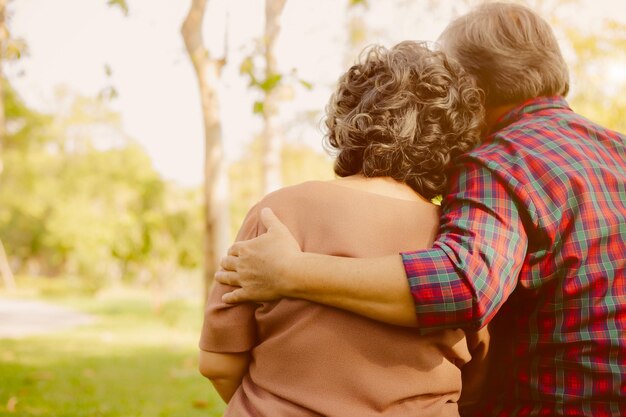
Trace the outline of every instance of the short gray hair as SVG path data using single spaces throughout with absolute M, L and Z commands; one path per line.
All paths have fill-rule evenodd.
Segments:
M 458 61 L 476 80 L 485 93 L 487 106 L 494 106 L 518 103 L 535 97 L 556 95 L 565 96 L 569 90 L 569 73 L 555 36 L 548 23 L 529 8 L 516 4 L 496 2 L 484 4 L 451 22 L 441 35 L 438 42 L 440 48 Z

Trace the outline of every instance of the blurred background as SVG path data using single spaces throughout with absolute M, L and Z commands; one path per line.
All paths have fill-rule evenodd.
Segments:
M 321 149 L 323 110 L 338 77 L 369 43 L 391 46 L 405 39 L 434 41 L 449 21 L 481 2 L 468 0 L 21 0 L 0 0 L 0 416 L 221 416 L 225 405 L 197 372 L 196 353 L 204 301 L 217 261 L 233 238 L 248 209 L 265 194 L 280 187 L 312 179 L 333 179 L 332 159 Z M 536 0 L 524 2 L 551 22 L 571 70 L 572 88 L 568 101 L 574 110 L 612 129 L 626 132 L 626 3 L 621 0 Z

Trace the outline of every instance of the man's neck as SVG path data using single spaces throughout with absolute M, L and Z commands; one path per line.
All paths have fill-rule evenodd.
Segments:
M 486 130 L 487 134 L 492 131 L 495 126 L 502 116 L 509 112 L 513 109 L 519 105 L 519 103 L 510 104 L 497 106 L 489 106 L 485 108 L 486 113 L 485 118 L 486 126 Z

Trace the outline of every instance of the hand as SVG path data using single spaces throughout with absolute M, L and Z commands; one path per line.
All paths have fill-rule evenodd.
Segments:
M 215 279 L 220 283 L 232 286 L 241 287 L 223 295 L 222 300 L 227 303 L 237 303 L 249 301 L 268 301 L 287 296 L 289 280 L 287 276 L 291 270 L 291 265 L 296 265 L 295 258 L 302 253 L 298 244 L 287 228 L 273 213 L 268 207 L 261 210 L 261 220 L 267 229 L 266 233 L 250 240 L 237 242 L 229 248 L 227 256 L 221 260 L 221 267 L 225 270 L 216 272 Z

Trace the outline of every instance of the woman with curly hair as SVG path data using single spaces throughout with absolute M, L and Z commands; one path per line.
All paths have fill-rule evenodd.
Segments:
M 482 95 L 473 82 L 457 64 L 420 43 L 407 41 L 388 49 L 376 45 L 364 51 L 358 64 L 351 67 L 340 79 L 326 110 L 326 147 L 336 155 L 334 170 L 339 178 L 329 182 L 313 181 L 279 190 L 267 196 L 250 210 L 236 239 L 245 241 L 265 232 L 261 218 L 261 208 L 270 207 L 290 229 L 304 251 L 350 257 L 374 257 L 431 246 L 438 227 L 439 210 L 430 200 L 445 192 L 448 173 L 456 158 L 477 144 L 483 120 Z M 484 334 L 466 334 L 461 330 L 444 330 L 420 336 L 414 329 L 380 323 L 352 313 L 301 300 L 287 299 L 269 303 L 225 304 L 220 298 L 233 288 L 216 283 L 207 306 L 200 344 L 200 368 L 228 404 L 225 416 L 338 416 L 342 417 L 393 416 L 459 416 L 458 403 L 461 392 L 461 368 L 470 361 Z M 475 385 L 480 371 L 465 376 L 468 386 Z

